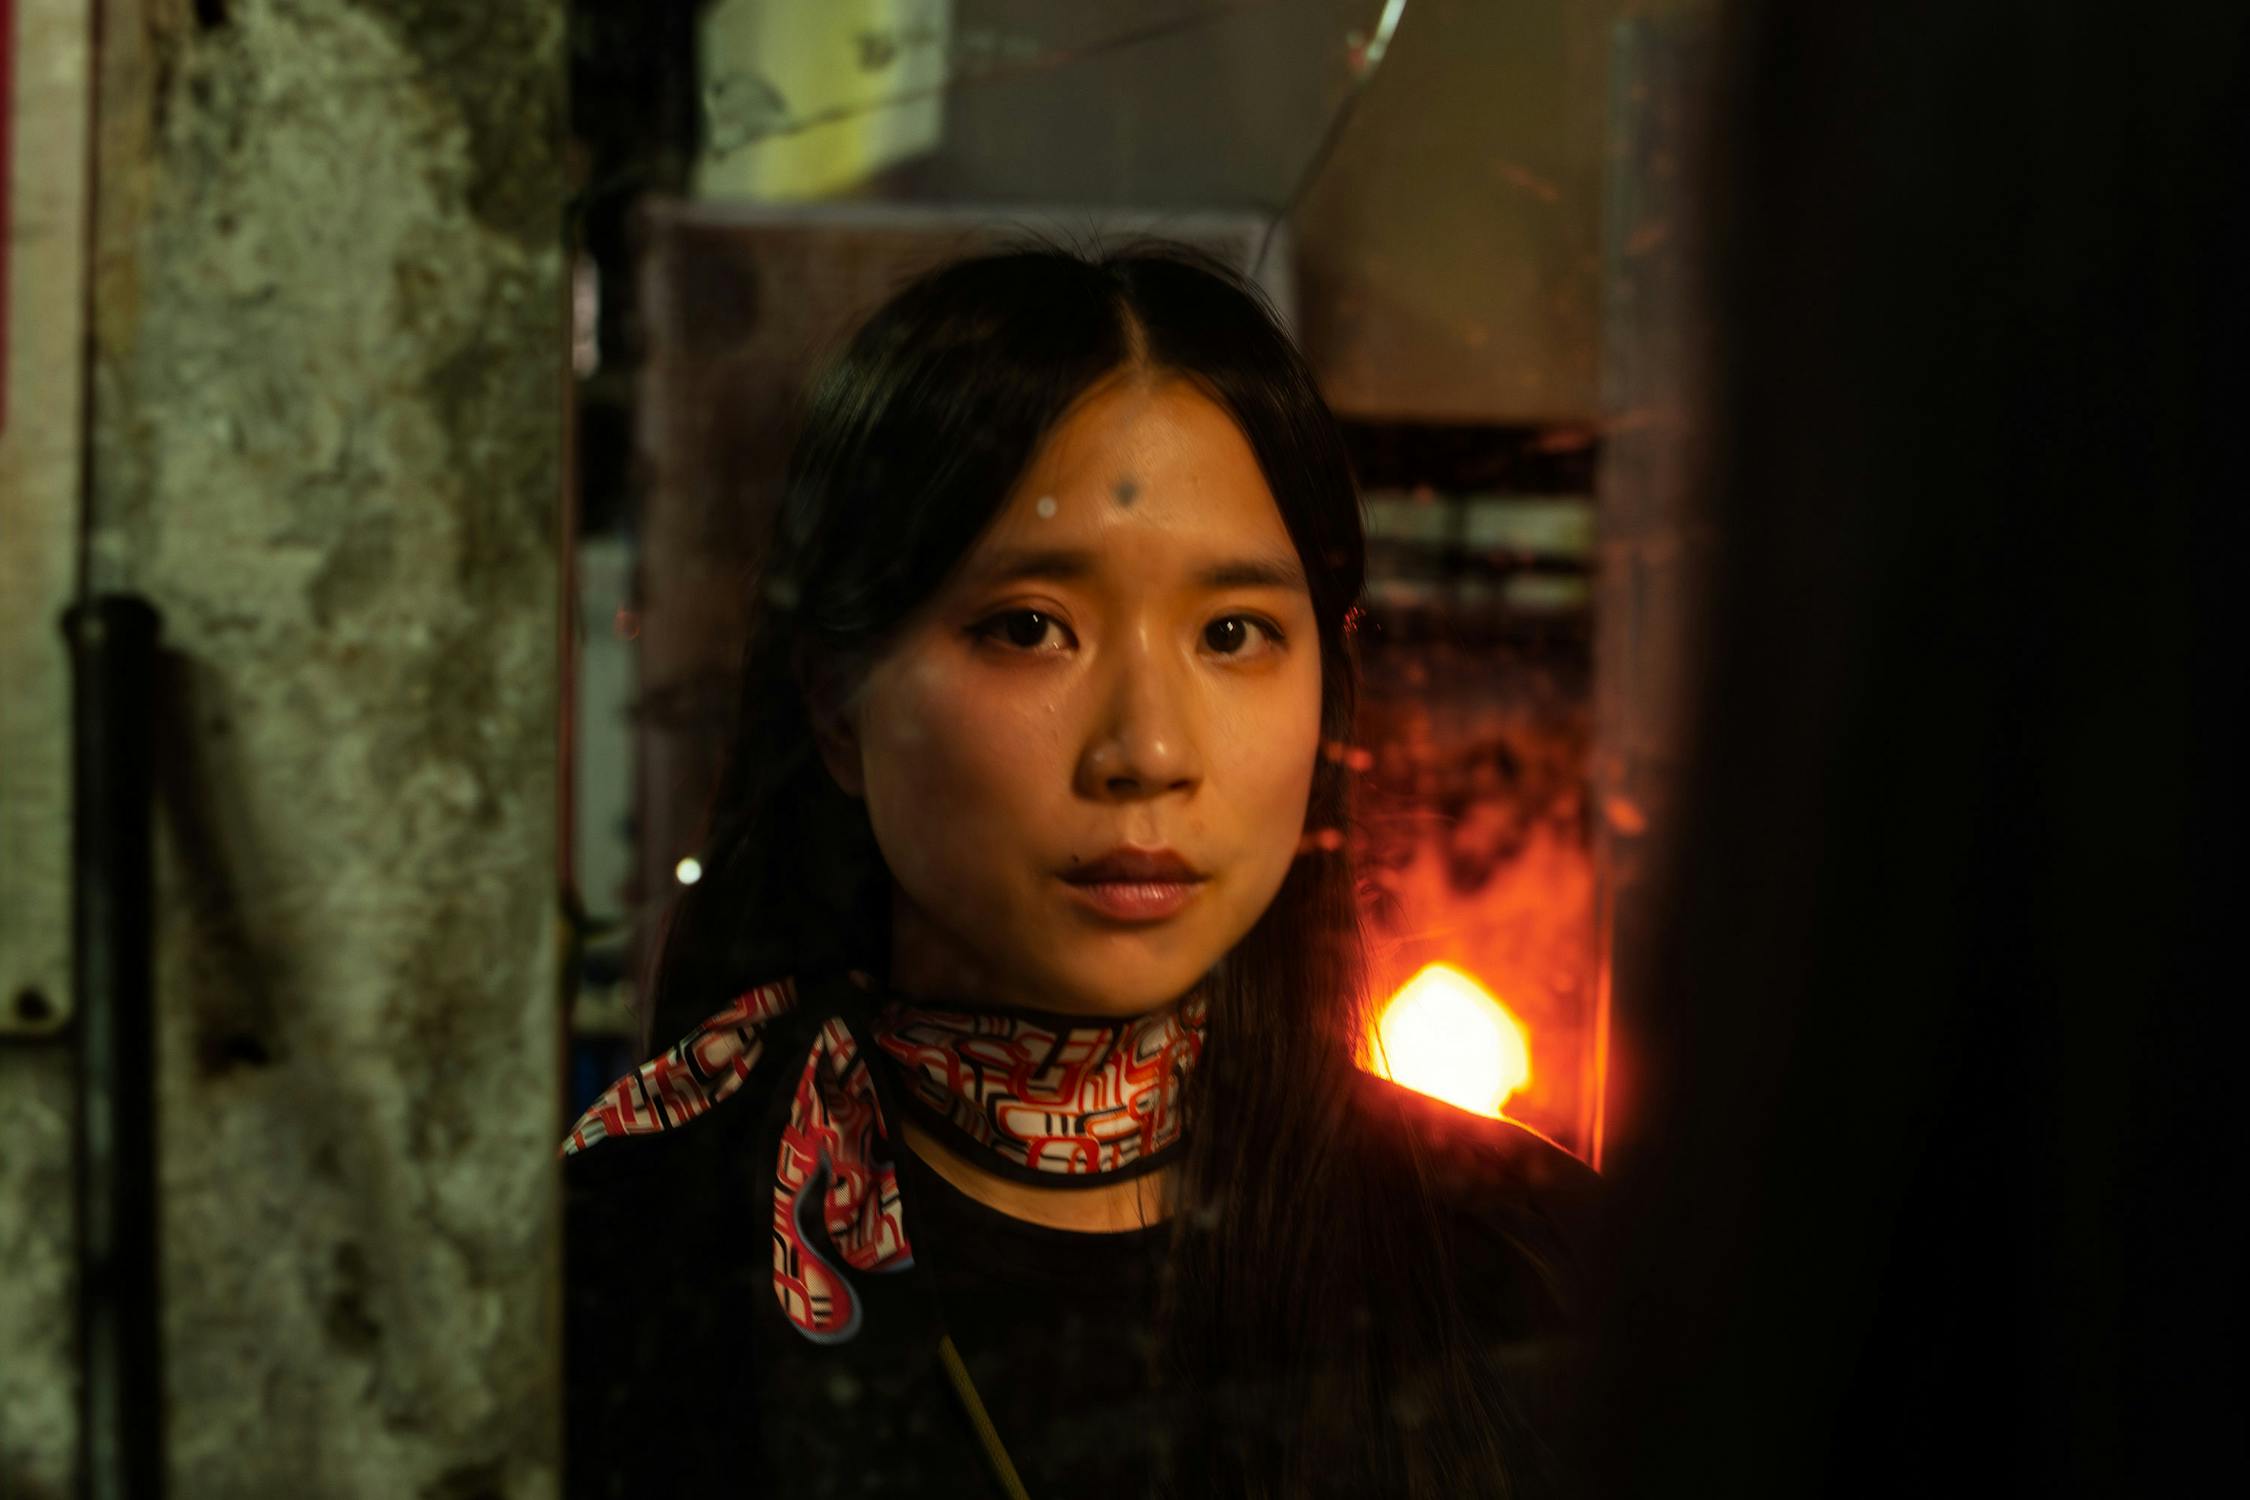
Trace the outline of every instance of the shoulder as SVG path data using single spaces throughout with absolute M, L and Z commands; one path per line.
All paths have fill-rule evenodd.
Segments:
M 648 1137 L 676 1138 L 682 1129 L 750 1091 L 746 1086 L 759 1071 L 780 1024 L 797 1008 L 795 986 L 787 979 L 750 989 L 660 1053 L 612 1083 L 579 1117 L 561 1142 L 560 1153 L 566 1159 L 588 1154 L 605 1143 Z M 600 1154 L 605 1162 L 619 1155 L 613 1150 Z
M 1366 1130 L 1394 1137 L 1415 1151 L 1426 1169 L 1471 1193 L 1505 1191 L 1564 1201 L 1597 1194 L 1601 1179 L 1591 1168 L 1543 1134 L 1512 1120 L 1475 1114 L 1364 1072 L 1358 1076 L 1354 1103 Z
M 747 991 L 661 1052 L 611 1083 L 572 1124 L 559 1145 L 569 1233 L 573 1239 L 607 1233 L 630 1220 L 649 1217 L 679 1228 L 715 1212 L 711 1184 L 740 1179 L 761 1156 L 770 1170 L 773 1154 L 755 1149 L 778 1100 L 787 1096 L 804 1062 L 820 999 L 801 1004 L 797 985 L 785 979 Z
M 771 1196 L 761 1192 L 759 1137 L 771 1084 L 785 1069 L 801 1019 L 791 986 L 776 985 L 750 991 L 603 1091 L 561 1142 L 565 1252 L 562 1329 L 568 1411 L 564 1428 L 571 1495 L 641 1494 L 653 1453 L 668 1455 L 682 1494 L 757 1470 L 757 1424 L 744 1428 L 739 1414 L 756 1408 L 759 1362 L 749 1355 L 744 1329 L 761 1325 L 740 1315 L 770 1282 Z M 717 1430 L 731 1434 L 718 1448 L 700 1439 Z
M 1587 1165 L 1542 1134 L 1516 1122 L 1473 1114 L 1373 1075 L 1361 1075 L 1354 1102 L 1364 1132 L 1400 1179 L 1401 1190 L 1418 1182 L 1465 1271 L 1474 1274 L 1497 1258 L 1530 1265 L 1539 1272 L 1553 1301 L 1566 1313 L 1579 1306 L 1580 1266 L 1595 1233 L 1602 1197 L 1602 1179 Z
M 713 1305 L 769 1276 L 767 1242 L 772 1216 L 769 1182 L 774 1156 L 756 1148 L 777 1083 L 804 1054 L 799 1042 L 806 1015 L 791 984 L 782 982 L 750 990 L 607 1088 L 574 1124 L 561 1144 L 564 1230 L 571 1275 L 565 1278 L 565 1358 L 579 1369 L 608 1372 L 600 1382 L 572 1380 L 572 1395 L 589 1403 L 572 1421 L 594 1439 L 631 1413 L 633 1431 L 670 1420 L 684 1386 L 679 1372 L 713 1370 L 731 1358 L 738 1326 L 711 1316 Z

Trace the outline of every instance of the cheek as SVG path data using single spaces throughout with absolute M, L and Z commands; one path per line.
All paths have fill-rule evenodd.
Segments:
M 1276 887 L 1296 853 L 1302 837 L 1320 739 L 1320 689 L 1317 661 L 1308 672 L 1301 672 L 1251 712 L 1229 718 L 1227 741 L 1213 763 L 1226 768 L 1215 802 L 1235 824 L 1245 852 Z
M 943 662 L 909 660 L 873 674 L 861 704 L 862 757 L 869 814 L 886 861 L 901 884 L 919 899 L 952 887 L 982 885 L 977 876 L 995 850 L 1017 846 L 1044 822 L 1036 793 L 1055 779 L 1041 774 L 1060 744 L 1053 711 L 1034 694 L 995 694 L 965 673 L 948 671 Z

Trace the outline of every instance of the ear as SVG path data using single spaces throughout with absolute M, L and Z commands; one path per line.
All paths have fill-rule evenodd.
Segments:
M 801 662 L 797 673 L 814 743 L 829 776 L 845 794 L 856 799 L 865 797 L 865 783 L 855 711 L 840 674 L 828 666 L 810 666 Z

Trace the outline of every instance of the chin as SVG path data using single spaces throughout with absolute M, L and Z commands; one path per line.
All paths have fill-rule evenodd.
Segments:
M 1097 926 L 1074 914 L 1058 928 L 1050 928 L 1039 948 L 1027 955 L 1040 972 L 1030 978 L 1034 991 L 1053 997 L 1034 1008 L 1108 1016 L 1150 1014 L 1177 1002 L 1203 982 L 1252 924 L 1230 905 L 1191 912 L 1171 921 L 1122 928 Z
M 1162 1009 L 1189 993 L 1208 971 L 1208 965 L 1186 972 L 1171 965 L 1155 966 L 1138 973 L 1118 964 L 1096 974 L 1078 973 L 1059 975 L 1040 984 L 1040 992 L 1053 997 L 1035 1008 L 1078 1014 L 1111 1017 L 1140 1015 Z

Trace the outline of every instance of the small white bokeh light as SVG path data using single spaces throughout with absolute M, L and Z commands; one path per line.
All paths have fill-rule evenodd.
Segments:
M 682 858 L 675 867 L 675 875 L 678 882 L 683 885 L 693 885 L 699 881 L 703 872 L 700 862 L 691 856 Z

